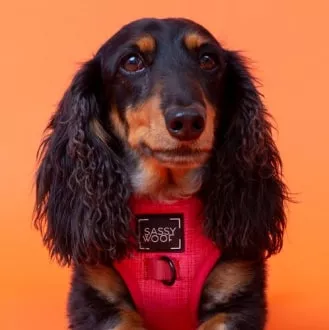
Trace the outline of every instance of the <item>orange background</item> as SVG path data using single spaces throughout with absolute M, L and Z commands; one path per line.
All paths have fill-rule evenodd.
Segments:
M 53 1 L 30 0 L 21 2 L 3 1 L 0 6 L 0 38 L 1 42 L 0 73 L 0 141 L 1 145 L 0 206 L 0 328 L 6 330 L 17 329 L 66 329 L 65 312 L 66 297 L 69 281 L 69 271 L 49 262 L 47 252 L 41 245 L 40 236 L 31 227 L 31 215 L 34 198 L 32 187 L 36 151 L 46 122 L 80 62 L 89 58 L 99 45 L 127 21 L 144 16 L 185 16 L 196 20 L 207 27 L 228 47 L 242 49 L 253 60 L 256 74 L 263 82 L 267 105 L 275 118 L 279 129 L 277 140 L 284 162 L 287 181 L 292 191 L 298 193 L 299 204 L 290 206 L 288 231 L 284 251 L 270 261 L 269 293 L 270 309 L 269 330 L 298 329 L 329 329 L 329 238 L 329 156 L 328 149 L 329 135 L 328 82 L 329 72 L 328 19 L 329 1 L 306 1 L 184 0 L 112 1 L 59 0 Z

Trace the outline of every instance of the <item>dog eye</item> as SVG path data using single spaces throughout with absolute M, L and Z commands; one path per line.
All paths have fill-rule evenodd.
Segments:
M 121 62 L 121 67 L 123 70 L 131 73 L 136 72 L 142 71 L 145 67 L 143 59 L 138 55 L 136 54 L 131 54 L 127 56 L 123 58 L 123 59 Z
M 209 71 L 212 70 L 218 66 L 218 61 L 216 57 L 214 55 L 210 54 L 203 54 L 199 59 L 199 64 L 201 69 Z

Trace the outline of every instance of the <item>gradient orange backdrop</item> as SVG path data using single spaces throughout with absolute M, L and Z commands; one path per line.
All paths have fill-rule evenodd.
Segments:
M 329 329 L 329 158 L 329 127 L 328 88 L 329 68 L 328 21 L 329 1 L 311 1 L 217 0 L 199 1 L 191 0 L 105 1 L 63 0 L 51 1 L 31 0 L 19 2 L 2 0 L 0 7 L 0 112 L 1 169 L 0 174 L 0 329 L 11 330 L 57 330 L 66 328 L 65 308 L 69 279 L 69 271 L 49 262 L 46 250 L 42 247 L 39 235 L 31 227 L 31 216 L 34 197 L 32 188 L 35 165 L 35 154 L 46 122 L 80 62 L 88 59 L 101 43 L 127 21 L 144 16 L 185 16 L 196 20 L 208 27 L 227 47 L 243 50 L 253 61 L 256 75 L 262 80 L 267 104 L 277 123 L 280 132 L 276 137 L 284 162 L 287 181 L 292 190 L 298 194 L 299 204 L 290 206 L 288 231 L 284 251 L 270 261 L 269 285 L 270 319 L 268 329 L 274 330 L 311 329 Z

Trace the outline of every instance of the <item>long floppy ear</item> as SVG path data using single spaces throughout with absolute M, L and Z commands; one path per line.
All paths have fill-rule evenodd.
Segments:
M 209 164 L 210 174 L 203 188 L 206 211 L 206 232 L 226 253 L 241 257 L 269 256 L 280 251 L 282 247 L 284 230 L 286 225 L 285 202 L 288 198 L 287 188 L 282 179 L 282 165 L 279 153 L 272 137 L 272 128 L 269 116 L 263 104 L 259 93 L 242 57 L 236 53 L 227 51 L 227 64 L 221 96 L 219 121 L 217 130 L 214 155 Z
M 120 153 L 121 148 L 119 143 L 112 134 L 106 123 L 109 109 L 104 96 L 100 61 L 96 56 L 80 68 L 63 97 L 47 128 L 49 132 L 40 147 L 39 154 L 40 164 L 36 177 L 36 200 L 34 225 L 41 231 L 44 243 L 50 251 L 50 255 L 58 260 L 61 265 L 81 262 L 94 263 L 124 256 L 128 247 L 130 213 L 127 202 L 129 197 L 129 186 L 128 177 L 121 163 Z

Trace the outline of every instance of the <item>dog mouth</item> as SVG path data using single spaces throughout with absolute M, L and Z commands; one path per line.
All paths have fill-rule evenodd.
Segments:
M 173 149 L 153 149 L 144 143 L 140 143 L 140 148 L 143 155 L 147 157 L 151 157 L 155 159 L 159 162 L 170 167 L 194 167 L 202 165 L 206 162 L 210 155 L 210 150 L 206 149 L 199 149 L 183 146 Z

